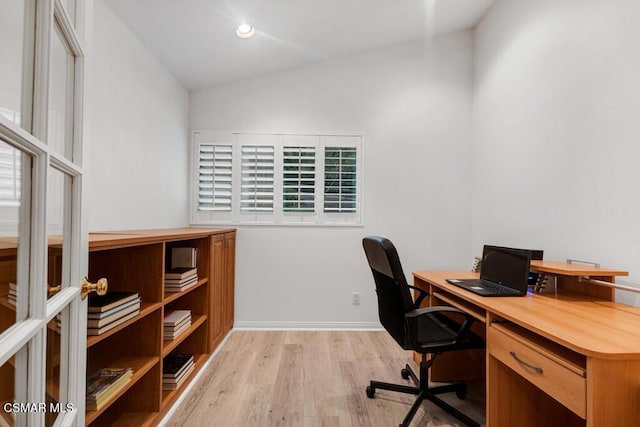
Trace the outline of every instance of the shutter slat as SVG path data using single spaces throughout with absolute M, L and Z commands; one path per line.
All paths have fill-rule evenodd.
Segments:
M 262 212 L 273 211 L 274 189 L 274 176 L 275 150 L 273 146 L 265 146 L 245 145 L 241 147 L 241 157 L 240 208 L 243 211 L 252 212 Z
M 5 143 L 0 141 L 0 205 L 9 206 L 19 206 L 20 202 L 21 158 L 22 154 L 19 150 Z M 14 119 L 4 114 L 10 119 Z
M 357 149 L 354 147 L 325 147 L 325 171 L 324 194 L 324 211 L 334 213 L 353 213 L 357 212 L 356 205 L 357 181 L 356 182 Z
M 230 145 L 210 144 L 202 144 L 199 149 L 198 178 L 198 210 L 203 211 L 231 211 L 232 191 L 232 157 L 233 147 Z
M 309 212 L 311 213 L 315 211 L 315 161 L 316 151 L 315 147 L 285 146 L 283 150 L 283 212 Z

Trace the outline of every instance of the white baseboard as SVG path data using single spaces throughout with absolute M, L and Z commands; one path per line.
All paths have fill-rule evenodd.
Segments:
M 307 322 L 285 321 L 234 321 L 234 329 L 239 330 L 384 330 L 379 322 Z

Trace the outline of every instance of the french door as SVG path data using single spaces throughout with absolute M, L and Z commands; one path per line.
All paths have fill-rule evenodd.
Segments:
M 87 242 L 86 223 L 83 219 L 83 127 L 84 37 L 87 0 L 0 0 L 0 426 L 83 425 L 86 354 L 86 303 L 80 298 L 80 283 L 87 268 Z

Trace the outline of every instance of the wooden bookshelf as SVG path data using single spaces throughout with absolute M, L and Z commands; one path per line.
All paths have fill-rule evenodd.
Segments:
M 89 240 L 89 280 L 94 281 L 104 276 L 109 282 L 109 291 L 138 292 L 141 298 L 141 309 L 138 315 L 101 335 L 87 337 L 87 375 L 103 367 L 133 368 L 134 373 L 130 382 L 120 390 L 99 410 L 86 412 L 86 424 L 93 426 L 152 426 L 158 423 L 182 393 L 233 326 L 235 242 L 235 229 L 178 228 L 158 230 L 137 230 L 91 233 Z M 175 247 L 192 247 L 197 249 L 198 282 L 182 292 L 164 293 L 164 272 L 170 268 L 171 250 Z M 163 358 L 172 353 L 194 354 L 194 370 L 177 390 L 162 390 L 162 370 Z M 192 324 L 174 340 L 163 340 L 163 320 L 165 312 L 178 309 L 190 309 Z

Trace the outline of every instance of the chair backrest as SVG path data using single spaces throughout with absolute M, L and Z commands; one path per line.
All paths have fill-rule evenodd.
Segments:
M 401 266 L 400 260 L 394 245 L 388 239 L 375 236 L 370 236 L 363 239 L 363 245 L 366 256 L 374 277 L 378 301 L 379 318 L 382 325 L 401 347 L 405 348 L 409 346 L 405 332 L 405 314 L 414 308 L 413 299 Z

